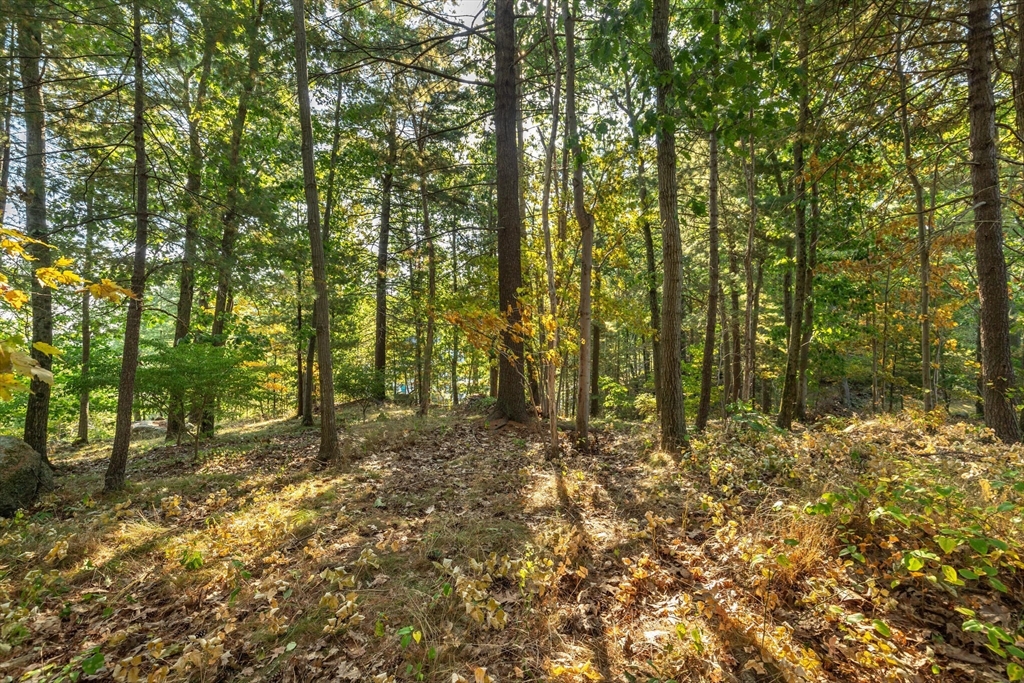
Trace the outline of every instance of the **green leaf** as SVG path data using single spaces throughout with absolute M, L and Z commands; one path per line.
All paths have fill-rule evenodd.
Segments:
M 987 539 L 983 538 L 971 538 L 968 542 L 972 549 L 979 554 L 987 554 L 989 549 L 989 543 Z
M 104 665 L 105 661 L 105 657 L 103 653 L 97 649 L 91 656 L 82 661 L 82 666 L 83 672 L 89 675 L 95 675 Z
M 1007 664 L 1006 670 L 1009 681 L 1014 682 L 1024 680 L 1024 666 L 1011 662 Z
M 988 581 L 991 586 L 996 590 L 1003 593 L 1008 593 L 1008 587 L 999 580 L 993 577 L 988 577 Z
M 935 536 L 934 539 L 946 555 L 951 553 L 958 547 L 958 543 L 955 539 L 944 536 Z
M 1006 648 L 1007 652 L 1017 658 L 1024 660 L 1024 650 L 1014 645 L 1007 645 Z
M 784 554 L 780 554 L 776 557 L 776 561 L 780 567 L 787 568 L 791 567 L 792 565 L 788 557 Z
M 911 571 L 918 571 L 924 567 L 924 562 L 917 557 L 911 556 L 907 556 L 904 558 L 904 562 L 907 568 Z
M 294 641 L 290 641 L 286 646 L 285 651 L 289 652 L 295 649 L 297 645 L 298 644 Z
M 963 581 L 958 578 L 956 570 L 952 567 L 948 565 L 943 565 L 942 568 L 943 577 L 947 583 L 952 585 L 961 586 L 963 585 Z
M 890 628 L 882 621 L 878 619 L 874 619 L 872 622 L 874 629 L 885 638 L 890 638 L 892 634 Z
M 959 575 L 965 579 L 972 580 L 976 580 L 980 577 L 976 573 L 968 569 L 959 569 Z

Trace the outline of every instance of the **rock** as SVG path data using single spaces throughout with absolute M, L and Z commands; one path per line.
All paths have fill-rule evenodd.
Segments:
M 133 439 L 149 439 L 161 437 L 166 437 L 167 428 L 156 421 L 147 420 L 138 422 L 132 423 L 131 434 Z
M 12 517 L 18 509 L 30 507 L 37 499 L 39 495 L 53 490 L 53 476 L 51 468 L 42 456 L 22 440 L 12 437 L 0 437 L 0 516 Z

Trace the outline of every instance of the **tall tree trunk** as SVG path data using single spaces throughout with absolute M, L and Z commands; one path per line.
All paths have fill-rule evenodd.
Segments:
M 748 144 L 748 157 L 745 168 L 748 209 L 748 227 L 744 263 L 745 287 L 744 349 L 743 368 L 743 382 L 741 392 L 741 398 L 746 401 L 752 401 L 754 397 L 755 364 L 757 331 L 754 313 L 754 255 L 756 238 L 757 216 L 756 193 L 756 153 L 754 135 L 750 134 Z M 753 111 L 749 118 L 753 119 Z
M 660 339 L 661 316 L 659 308 L 658 283 L 653 235 L 649 217 L 650 207 L 644 155 L 641 151 L 639 129 L 632 97 L 631 81 L 627 77 L 625 85 L 626 113 L 629 121 L 632 147 L 637 166 L 638 195 L 640 206 L 640 225 L 644 240 L 648 303 L 652 337 L 654 387 L 656 410 L 660 415 L 661 405 L 662 381 Z
M 304 418 L 306 414 L 305 385 L 305 378 L 303 366 L 303 358 L 301 338 L 303 325 L 302 290 L 303 270 L 300 265 L 296 272 L 296 336 L 298 340 L 296 347 L 296 362 L 297 416 Z
M 91 340 L 91 292 L 84 287 L 82 293 L 81 340 L 82 344 L 81 361 L 81 372 L 79 392 L 79 409 L 76 439 L 75 443 L 79 445 L 87 444 L 89 440 L 89 416 L 91 383 L 90 370 Z M 85 246 L 83 277 L 89 281 L 92 277 L 92 266 L 94 241 L 93 201 L 94 197 L 92 181 L 87 181 L 86 193 Z
M 6 98 L 4 104 L 4 114 L 2 152 L 0 152 L 0 226 L 5 222 L 10 172 L 11 150 L 11 139 L 16 67 L 18 63 L 16 56 L 17 27 L 15 22 L 12 22 L 8 42 L 8 71 L 6 83 Z
M 573 173 L 572 178 L 574 214 L 580 229 L 582 242 L 579 311 L 579 326 L 580 342 L 578 370 L 578 389 L 575 425 L 578 440 L 586 442 L 589 433 L 592 313 L 591 291 L 593 262 L 594 219 L 586 208 L 583 183 L 583 158 L 578 129 L 576 102 L 575 5 L 570 9 L 568 0 L 563 0 L 566 37 L 566 131 L 571 147 Z
M 459 392 L 458 367 L 459 363 L 459 329 L 457 325 L 452 325 L 451 330 L 452 338 L 451 377 L 452 406 L 458 406 L 460 401 Z M 451 233 L 451 250 L 452 294 L 453 298 L 457 298 L 458 290 L 458 261 L 457 232 L 453 230 Z
M 820 210 L 817 180 L 813 180 L 811 187 L 811 220 L 806 273 L 805 278 L 805 300 L 803 326 L 801 340 L 798 385 L 797 408 L 797 415 L 800 420 L 805 420 L 807 415 L 806 408 L 808 381 L 807 377 L 809 366 L 809 351 L 813 333 L 814 306 L 813 287 L 816 264 L 817 245 L 820 223 Z
M 387 288 L 388 248 L 390 233 L 392 193 L 394 176 L 394 168 L 397 158 L 397 124 L 393 119 L 387 133 L 388 154 L 382 180 L 382 199 L 377 259 L 375 326 L 374 380 L 374 397 L 382 401 L 386 398 L 385 382 L 387 355 Z
M 241 144 L 247 117 L 249 103 L 256 86 L 264 46 L 260 34 L 264 10 L 264 0 L 256 0 L 256 13 L 248 25 L 247 37 L 248 45 L 247 72 L 243 80 L 232 125 L 225 176 L 227 188 L 223 218 L 223 231 L 220 249 L 218 280 L 213 323 L 211 331 L 215 344 L 222 344 L 228 310 L 228 301 L 235 260 L 235 245 L 238 237 L 239 195 L 242 176 L 241 169 Z
M 148 209 L 148 184 L 149 178 L 144 135 L 145 121 L 144 61 L 143 57 L 140 0 L 133 0 L 133 45 L 134 79 L 133 134 L 135 157 L 135 248 L 131 281 L 132 296 L 127 310 L 115 426 L 115 433 L 110 460 L 105 476 L 104 490 L 108 492 L 117 491 L 123 488 L 131 435 L 134 389 L 138 360 L 139 344 L 145 284 L 149 220 Z
M 712 130 L 709 136 L 709 198 L 708 202 L 709 214 L 709 279 L 701 378 L 701 389 L 695 426 L 696 431 L 702 431 L 706 428 L 710 413 L 716 340 L 716 320 L 718 316 L 719 274 L 719 204 L 718 200 L 719 182 L 718 150 L 717 131 Z
M 601 337 L 602 327 L 598 320 L 592 320 L 592 348 L 590 374 L 590 415 L 596 417 L 600 415 L 602 405 L 599 380 L 600 374 Z M 594 270 L 594 300 L 598 299 L 600 295 L 601 283 L 601 277 L 600 270 Z
M 296 65 L 296 80 L 301 136 L 301 151 L 307 215 L 307 225 L 311 251 L 311 263 L 316 297 L 314 319 L 316 328 L 321 404 L 321 435 L 317 461 L 332 464 L 342 458 L 337 435 L 334 395 L 333 367 L 331 351 L 329 307 L 326 276 L 326 261 L 320 222 L 320 214 L 316 175 L 308 80 L 304 0 L 293 0 Z
M 542 229 L 544 238 L 547 291 L 550 321 L 547 328 L 547 348 L 545 362 L 550 445 L 553 450 L 558 448 L 557 420 L 558 416 L 557 366 L 559 337 L 558 316 L 558 303 L 554 270 L 554 257 L 550 221 L 551 190 L 553 178 L 560 109 L 561 79 L 561 68 L 555 16 L 553 9 L 554 0 L 547 0 L 545 8 L 548 39 L 551 45 L 552 62 L 554 71 L 554 81 L 551 99 L 551 128 L 545 151 L 545 160 L 541 210 Z
M 794 192 L 794 247 L 796 254 L 795 290 L 792 309 L 783 390 L 777 425 L 783 429 L 790 429 L 796 410 L 799 361 L 802 342 L 802 328 L 807 264 L 806 233 L 806 187 L 804 159 L 804 147 L 809 115 L 807 67 L 808 61 L 808 25 L 805 2 L 800 0 L 798 10 L 799 33 L 798 46 L 798 60 L 802 68 L 800 91 L 797 136 L 793 146 L 794 164 L 793 184 Z
M 739 278 L 739 263 L 732 223 L 727 222 L 725 231 L 729 256 L 730 277 L 729 281 L 730 293 L 730 343 L 731 382 L 729 386 L 729 402 L 734 403 L 740 399 L 740 388 L 742 381 L 742 368 L 739 303 L 739 292 L 737 285 Z
M 18 17 L 18 48 L 20 63 L 26 144 L 24 173 L 25 195 L 25 227 L 28 236 L 41 242 L 48 240 L 46 194 L 45 121 L 40 63 L 42 56 L 42 29 L 35 4 L 29 3 Z M 24 441 L 47 459 L 47 440 L 50 394 L 50 384 L 34 377 L 31 382 L 24 428 Z M 51 291 L 36 278 L 32 278 L 32 343 L 52 344 L 53 315 Z M 27 247 L 34 268 L 48 267 L 52 264 L 51 247 L 41 243 L 30 243 Z M 52 357 L 33 347 L 30 353 L 43 370 L 51 370 Z
M 1024 150 L 1024 0 L 1016 0 L 1016 60 L 1012 80 L 1015 117 L 1015 132 L 1019 146 Z
M 429 413 L 433 374 L 433 355 L 436 293 L 436 274 L 435 251 L 431 227 L 426 185 L 427 181 L 425 166 L 421 165 L 420 186 L 420 193 L 423 228 L 424 232 L 423 237 L 427 253 L 427 280 L 426 321 L 423 354 L 423 375 L 420 393 L 419 414 L 426 417 Z M 421 164 L 423 164 L 424 144 L 425 137 L 420 136 L 420 150 Z
M 935 398 L 931 391 L 931 378 L 930 299 L 929 281 L 930 277 L 930 249 L 923 189 L 916 168 L 916 164 L 912 154 L 912 134 L 909 111 L 908 82 L 904 67 L 903 31 L 898 25 L 896 39 L 896 69 L 899 83 L 900 97 L 900 121 L 902 136 L 902 147 L 905 169 L 914 191 L 919 257 L 920 316 L 921 332 L 921 384 L 923 409 L 926 413 L 935 407 Z
M 195 283 L 195 270 L 199 237 L 198 226 L 202 211 L 200 196 L 202 186 L 203 158 L 200 136 L 201 116 L 206 97 L 213 56 L 217 42 L 207 23 L 207 17 L 203 14 L 204 46 L 195 100 L 190 103 L 189 80 L 185 82 L 184 104 L 188 121 L 189 154 L 185 187 L 185 229 L 173 345 L 177 346 L 190 333 Z M 178 394 L 170 396 L 166 440 L 175 440 L 185 430 L 185 408 L 183 396 Z
M 997 158 L 994 97 L 992 88 L 990 59 L 993 52 L 993 39 L 991 23 L 991 0 L 969 0 L 967 45 L 969 81 L 968 97 L 970 125 L 971 175 L 973 191 L 976 259 L 977 263 L 984 376 L 984 404 L 985 422 L 1003 442 L 1012 443 L 1020 440 L 1020 430 L 1009 391 L 1014 383 L 1009 340 L 1009 306 L 1001 218 L 1001 204 Z
M 662 374 L 661 447 L 669 451 L 676 451 L 687 442 L 686 432 L 681 371 L 682 273 L 682 249 L 678 218 L 678 194 L 676 169 L 675 126 L 672 114 L 674 107 L 674 66 L 669 44 L 669 0 L 653 0 L 651 47 L 653 65 L 657 75 L 657 148 L 660 220 L 662 225 L 663 277 L 663 300 L 664 312 L 661 329 Z
M 515 70 L 517 45 L 514 0 L 496 0 L 494 27 L 495 61 L 495 97 L 496 181 L 498 226 L 497 250 L 498 264 L 499 309 L 504 319 L 499 357 L 496 412 L 510 420 L 524 422 L 528 417 L 523 380 L 523 338 L 520 332 L 522 313 L 518 292 L 522 285 L 521 244 L 521 220 L 519 202 L 519 181 L 516 124 L 518 104 Z
M 334 122 L 334 130 L 328 176 L 327 196 L 323 219 L 323 242 L 326 254 L 329 244 L 331 220 L 333 215 L 337 158 L 340 145 L 340 123 L 343 88 L 342 82 L 339 77 L 338 89 L 335 103 Z M 302 385 L 303 397 L 301 402 L 302 424 L 306 426 L 313 426 L 313 403 L 314 369 L 317 341 L 314 333 L 307 341 L 305 375 Z

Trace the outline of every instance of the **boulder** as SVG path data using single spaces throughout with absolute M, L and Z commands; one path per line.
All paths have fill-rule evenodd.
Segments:
M 50 467 L 44 458 L 24 441 L 13 437 L 0 436 L 0 516 L 12 517 L 18 509 L 30 507 L 40 495 L 53 489 L 53 475 Z
M 166 436 L 166 427 L 155 421 L 147 420 L 138 422 L 132 423 L 131 433 L 132 439 L 144 439 L 161 438 Z

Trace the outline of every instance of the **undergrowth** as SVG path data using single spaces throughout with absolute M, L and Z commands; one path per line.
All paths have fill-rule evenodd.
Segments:
M 1024 675 L 1024 588 L 1021 559 L 1024 488 L 1020 447 L 1003 447 L 982 427 L 911 415 L 854 421 L 826 420 L 796 433 L 782 433 L 751 413 L 696 439 L 680 461 L 654 449 L 652 426 L 636 423 L 600 433 L 595 447 L 549 459 L 541 431 L 488 428 L 464 415 L 422 419 L 392 408 L 366 420 L 353 412 L 342 437 L 356 464 L 346 472 L 315 467 L 316 434 L 287 421 L 239 425 L 198 452 L 150 441 L 135 447 L 127 492 L 108 499 L 97 494 L 107 451 L 103 445 L 58 453 L 58 491 L 0 526 L 0 679 L 10 681 L 498 681 L 927 681 L 1021 680 Z

